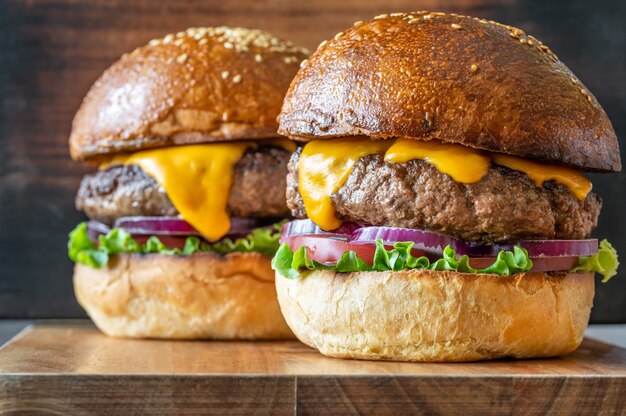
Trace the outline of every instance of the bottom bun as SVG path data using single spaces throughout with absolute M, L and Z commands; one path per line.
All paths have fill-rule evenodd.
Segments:
M 504 357 L 524 358 L 558 356 L 574 351 L 581 342 L 588 322 L 594 294 L 594 273 L 525 273 L 508 276 L 411 270 L 396 272 L 339 273 L 328 271 L 303 272 L 301 278 L 291 280 L 277 274 L 276 283 L 279 303 L 289 326 L 301 341 L 328 356 L 345 358 L 433 362 L 486 360 Z
M 77 264 L 74 273 L 74 286 L 77 299 L 100 330 L 110 336 L 127 337 L 185 339 L 277 339 L 293 337 L 280 312 L 276 297 L 274 278 L 269 259 L 258 253 L 234 253 L 224 256 L 211 253 L 198 253 L 189 256 L 122 254 L 115 256 L 106 267 L 99 269 Z

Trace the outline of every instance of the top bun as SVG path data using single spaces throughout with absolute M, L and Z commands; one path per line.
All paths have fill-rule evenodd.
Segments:
M 70 151 L 74 159 L 83 160 L 99 156 L 169 145 L 244 139 L 278 137 L 276 119 L 285 93 L 302 60 L 307 56 L 307 51 L 262 31 L 238 28 L 217 27 L 213 28 L 193 28 L 155 40 L 123 57 L 104 72 L 89 91 L 74 119 L 70 141 Z
M 422 12 L 381 15 L 366 23 L 360 22 L 321 45 L 297 74 L 288 91 L 279 119 L 281 133 L 302 141 L 343 136 L 368 136 L 372 138 L 401 137 L 421 140 L 436 139 L 486 150 L 569 165 L 580 169 L 618 172 L 621 168 L 617 138 L 608 117 L 595 98 L 573 74 L 543 43 L 519 29 L 485 20 L 456 15 Z

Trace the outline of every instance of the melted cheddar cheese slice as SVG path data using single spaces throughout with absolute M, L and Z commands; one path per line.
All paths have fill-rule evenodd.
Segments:
M 184 220 L 190 223 L 209 241 L 216 241 L 226 235 L 230 228 L 230 218 L 227 212 L 227 206 L 233 175 L 233 166 L 248 148 L 257 145 L 253 142 L 229 142 L 179 146 L 140 151 L 126 156 L 116 156 L 110 164 L 132 164 L 140 167 L 161 185 Z
M 477 183 L 489 172 L 491 162 L 527 174 L 540 187 L 545 181 L 553 180 L 566 186 L 580 200 L 584 200 L 592 187 L 591 182 L 576 170 L 560 166 L 530 161 L 516 157 L 498 154 L 492 154 L 461 145 L 437 142 L 402 139 L 394 140 L 372 140 L 365 138 L 342 138 L 327 140 L 315 140 L 308 142 L 304 147 L 298 164 L 299 188 L 308 217 L 324 230 L 333 230 L 341 225 L 342 221 L 336 218 L 336 213 L 331 198 L 344 184 L 359 158 L 371 154 L 384 154 L 385 161 L 392 163 L 404 163 L 416 159 L 424 160 L 459 183 Z
M 421 159 L 436 167 L 441 172 L 449 175 L 455 181 L 461 183 L 475 183 L 480 181 L 487 173 L 490 167 L 490 160 L 479 151 L 474 149 L 458 145 L 429 141 L 419 141 L 404 139 L 400 139 L 393 145 L 388 150 L 385 155 L 385 161 L 395 163 L 403 163 L 415 159 Z
M 336 212 L 331 199 L 331 195 L 337 192 L 347 179 L 357 161 L 362 157 L 371 154 L 383 153 L 394 143 L 389 140 L 381 140 L 373 141 L 368 139 L 352 138 L 317 140 L 308 142 L 304 147 L 298 163 L 298 184 L 308 218 L 324 230 L 332 230 L 338 228 L 343 222 L 336 218 Z
M 507 167 L 513 170 L 521 171 L 534 180 L 537 186 L 542 186 L 545 181 L 553 180 L 568 187 L 571 193 L 575 195 L 580 200 L 584 200 L 592 188 L 592 183 L 581 173 L 573 169 L 560 166 L 536 162 L 513 156 L 498 154 L 489 155 L 495 164 Z

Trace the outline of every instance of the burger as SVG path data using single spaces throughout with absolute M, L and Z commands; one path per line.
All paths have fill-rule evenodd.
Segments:
M 69 144 L 72 157 L 78 161 L 99 165 L 98 170 L 83 177 L 76 199 L 76 207 L 90 218 L 71 231 L 68 247 L 70 258 L 75 262 L 74 283 L 76 298 L 103 333 L 114 336 L 164 338 L 271 339 L 293 337 L 279 311 L 270 261 L 278 247 L 279 222 L 289 214 L 284 195 L 288 161 L 295 145 L 277 133 L 277 118 L 285 92 L 307 51 L 259 30 L 219 27 L 191 29 L 154 40 L 117 60 L 91 87 L 74 119 Z
M 321 45 L 303 65 L 290 85 L 279 118 L 279 132 L 303 144 L 290 158 L 286 202 L 297 220 L 283 225 L 280 248 L 273 260 L 279 304 L 289 326 L 300 340 L 330 357 L 416 361 L 468 361 L 512 357 L 520 358 L 558 356 L 575 350 L 582 340 L 592 307 L 595 271 L 607 280 L 617 272 L 617 254 L 608 242 L 589 238 L 597 223 L 602 203 L 583 171 L 618 172 L 621 168 L 618 144 L 612 125 L 594 96 L 544 43 L 516 28 L 481 19 L 442 13 L 417 12 L 382 15 L 366 23 L 360 22 Z

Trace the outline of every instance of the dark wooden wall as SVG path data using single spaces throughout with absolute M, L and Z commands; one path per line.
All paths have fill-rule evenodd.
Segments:
M 71 280 L 72 266 L 66 255 L 66 234 L 82 217 L 73 208 L 73 198 L 84 168 L 69 160 L 67 141 L 72 117 L 85 93 L 98 75 L 122 54 L 154 38 L 192 26 L 228 25 L 261 28 L 312 49 L 356 20 L 366 20 L 380 13 L 428 9 L 462 13 L 496 20 L 518 26 L 546 42 L 595 94 L 610 116 L 619 137 L 626 137 L 626 1 L 549 0 L 401 0 L 267 0 L 138 0 L 0 0 L 0 317 L 71 317 L 84 315 L 73 299 Z M 626 263 L 626 174 L 613 175 L 591 175 L 595 190 L 604 198 L 605 206 L 596 235 L 609 238 L 623 255 Z M 626 322 L 626 266 L 610 284 L 598 284 L 593 318 L 595 322 Z

